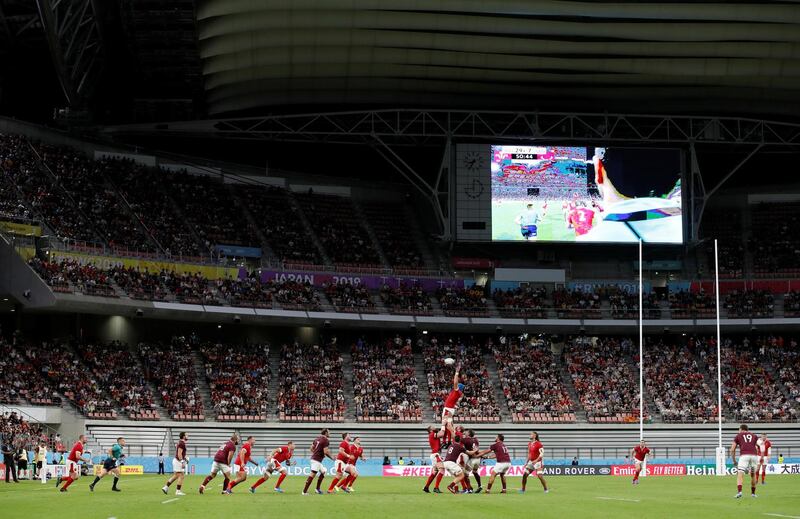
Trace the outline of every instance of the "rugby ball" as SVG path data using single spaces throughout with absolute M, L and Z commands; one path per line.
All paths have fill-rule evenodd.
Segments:
M 444 359 L 444 363 L 447 365 L 453 365 L 455 362 L 456 361 L 452 358 L 448 358 L 450 357 Z

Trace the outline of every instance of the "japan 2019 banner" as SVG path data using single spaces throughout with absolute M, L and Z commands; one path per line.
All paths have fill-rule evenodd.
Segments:
M 637 243 L 640 239 L 646 243 L 681 244 L 683 240 L 683 227 L 681 183 L 682 173 L 682 155 L 679 150 L 667 149 L 578 147 L 550 145 L 531 146 L 509 145 L 492 145 L 491 150 L 491 187 L 492 241 L 551 242 Z

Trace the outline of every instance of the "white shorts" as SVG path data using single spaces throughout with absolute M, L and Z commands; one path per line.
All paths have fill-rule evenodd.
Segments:
M 431 465 L 434 466 L 442 462 L 442 459 L 439 453 L 433 453 L 430 455 Z
M 761 465 L 766 465 L 770 464 L 770 460 L 769 456 L 761 456 L 759 461 Z
M 758 466 L 758 461 L 759 457 L 756 455 L 746 454 L 748 455 L 741 455 L 738 461 L 737 469 L 741 472 L 747 472 L 751 470 L 755 470 Z
M 511 466 L 512 466 L 510 462 L 505 462 L 501 463 L 496 463 L 494 467 L 492 468 L 492 472 L 496 474 L 502 474 L 502 475 L 506 474 L 508 470 L 510 470 Z
M 184 462 L 179 460 L 175 458 L 173 458 L 172 463 L 172 469 L 173 473 L 183 473 L 187 470 L 186 469 Z
M 452 425 L 455 412 L 455 408 L 450 408 L 444 407 L 442 413 L 442 425 Z
M 461 474 L 463 470 L 461 466 L 455 462 L 451 461 L 444 461 L 443 465 L 446 470 L 449 474 L 453 476 L 457 476 Z
M 323 475 L 327 473 L 327 469 L 323 466 L 322 462 L 313 460 L 311 462 L 311 471 L 319 473 Z
M 221 472 L 227 475 L 233 473 L 230 465 L 214 461 L 212 464 L 212 472 Z
M 348 471 L 352 466 L 352 465 L 346 462 L 337 459 L 335 462 L 334 469 L 334 473 L 344 473 Z
M 274 460 L 270 460 L 267 465 L 267 471 L 264 476 L 268 476 L 271 473 L 276 471 L 284 474 L 287 472 L 287 468 L 282 465 L 279 461 Z
M 481 458 L 469 458 L 465 466 L 467 473 L 471 473 L 480 469 L 481 462 Z
M 530 461 L 525 464 L 524 471 L 529 474 L 538 475 L 538 471 L 542 469 L 544 463 L 540 462 L 535 463 Z
M 80 476 L 81 470 L 79 464 L 76 462 L 71 460 L 67 460 L 67 471 L 66 469 L 67 474 L 76 473 L 79 478 Z
M 634 465 L 637 470 L 640 469 L 644 462 L 645 461 L 641 460 L 634 459 Z

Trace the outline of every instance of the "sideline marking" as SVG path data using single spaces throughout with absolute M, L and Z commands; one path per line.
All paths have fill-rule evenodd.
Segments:
M 163 501 L 162 500 L 162 504 L 165 504 L 177 501 L 180 499 L 178 498 L 172 498 L 174 499 L 170 499 Z
M 785 518 L 794 519 L 800 519 L 800 516 L 796 516 L 786 515 L 771 513 L 765 513 L 764 515 L 768 516 Z
M 628 499 L 622 498 L 606 497 L 598 496 L 596 497 L 597 499 L 608 500 L 620 501 L 629 502 L 635 502 L 637 503 L 641 501 L 637 499 Z

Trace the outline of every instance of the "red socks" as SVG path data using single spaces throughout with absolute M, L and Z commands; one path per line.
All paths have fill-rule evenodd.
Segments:
M 286 475 L 285 473 L 281 473 L 277 482 L 275 488 L 280 488 L 280 486 L 286 477 Z
M 441 481 L 443 478 L 444 474 L 441 470 L 437 475 L 435 483 L 435 488 L 439 488 Z
M 256 483 L 251 487 L 253 488 L 257 488 L 267 480 L 267 478 L 263 477 L 256 481 Z
M 424 488 L 428 489 L 430 485 L 436 477 L 437 475 L 437 473 L 431 473 L 427 480 Z
M 64 484 L 63 489 L 67 489 L 70 486 L 74 480 L 72 478 L 68 476 L 61 481 L 65 483 Z
M 329 487 L 328 492 L 331 492 L 340 480 L 340 478 L 334 478 L 330 486 Z

